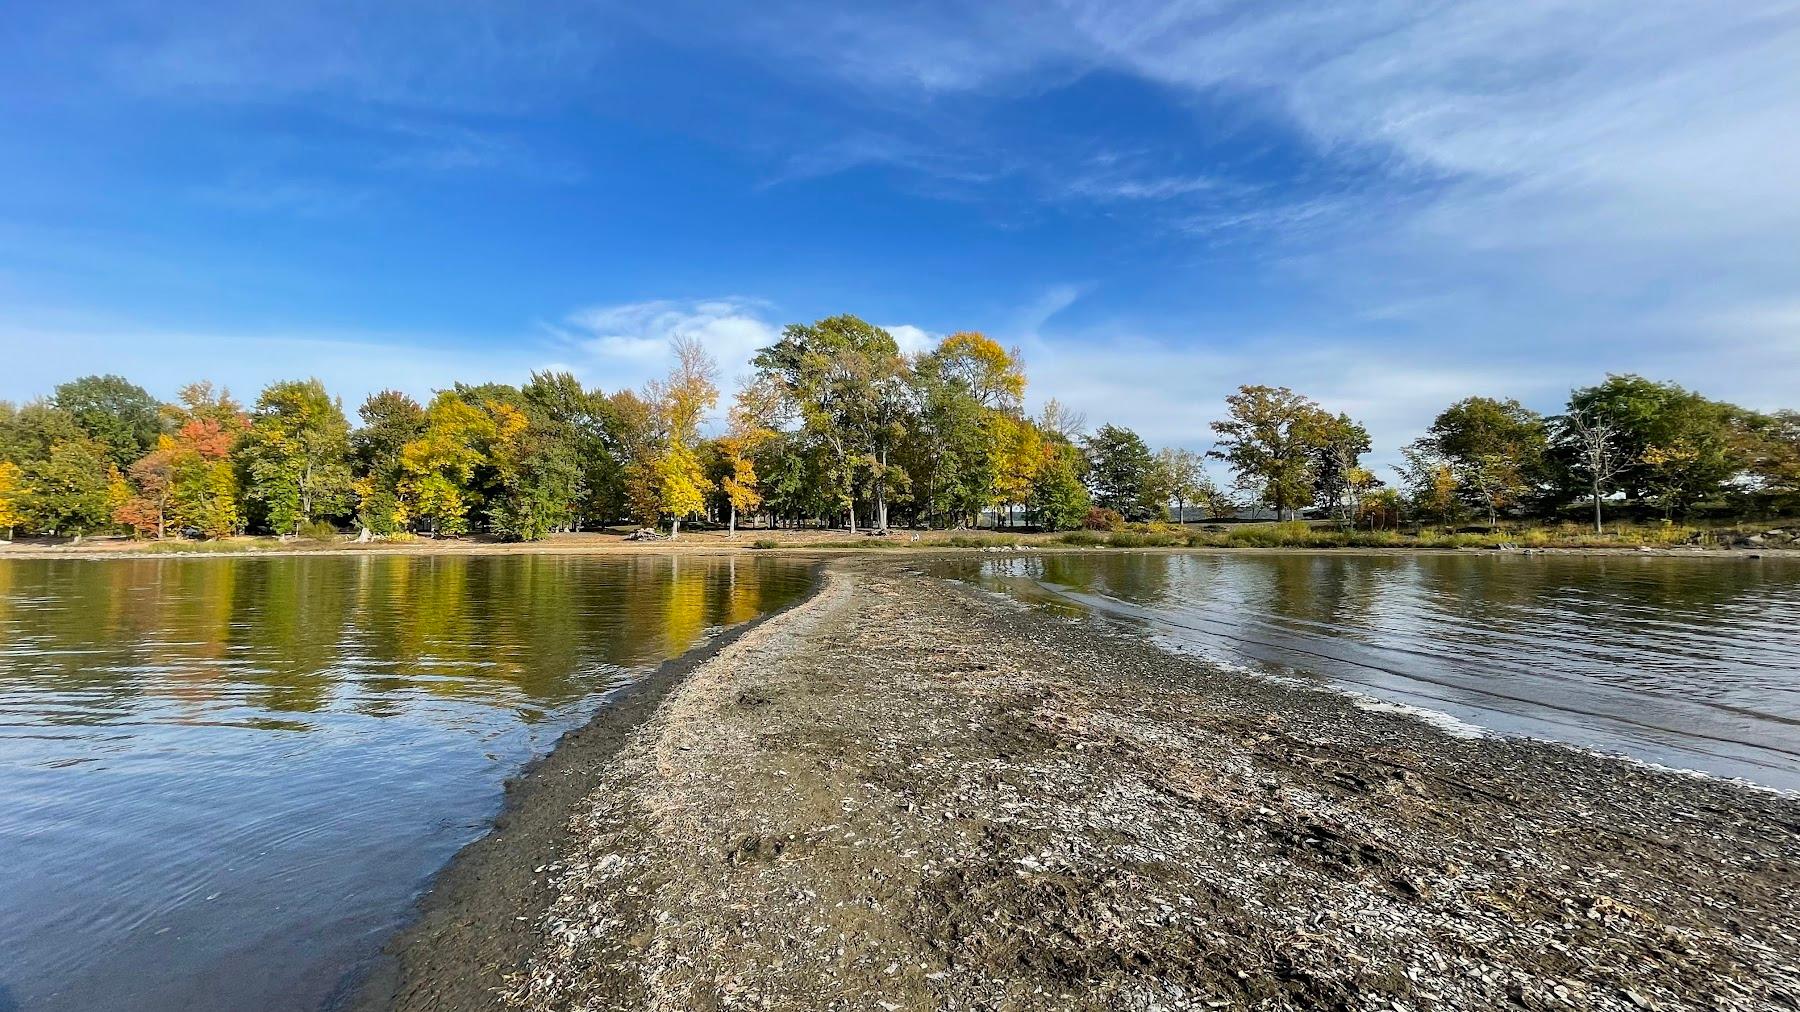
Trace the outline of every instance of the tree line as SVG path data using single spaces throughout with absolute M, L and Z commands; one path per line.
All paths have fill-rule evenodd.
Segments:
M 888 530 L 891 525 L 953 527 L 995 522 L 1061 529 L 1170 518 L 1223 517 L 1249 506 L 1373 528 L 1562 517 L 1579 508 L 1599 527 L 1607 508 L 1681 519 L 1703 509 L 1742 512 L 1790 510 L 1800 489 L 1800 412 L 1754 412 L 1629 374 L 1572 392 L 1563 413 L 1544 417 L 1514 401 L 1472 396 L 1443 410 L 1423 436 L 1404 447 L 1391 485 L 1362 464 L 1372 445 L 1363 425 L 1287 388 L 1247 384 L 1228 398 L 1210 450 L 1152 449 L 1131 429 L 1106 423 L 1088 433 L 1084 418 L 1051 398 L 1036 415 L 1024 411 L 1025 373 L 1019 354 L 976 332 L 952 333 L 927 353 L 903 355 L 890 333 L 847 314 L 791 326 L 752 359 L 753 373 L 727 407 L 721 432 L 708 436 L 704 423 L 720 404 L 716 365 L 697 342 L 677 339 L 671 372 L 640 391 L 589 389 L 568 372 L 535 372 L 525 384 L 453 385 L 423 403 L 392 389 L 369 396 L 351 417 L 317 379 L 273 382 L 247 407 L 204 381 L 183 388 L 171 404 L 118 376 L 83 376 L 26 405 L 0 404 L 0 529 L 58 536 L 122 530 L 149 538 L 364 531 L 365 536 L 485 534 L 518 541 L 626 522 L 665 526 L 672 537 L 696 517 L 733 530 L 747 522 Z M 1234 479 L 1222 488 L 1207 474 L 1206 459 L 1222 462 Z

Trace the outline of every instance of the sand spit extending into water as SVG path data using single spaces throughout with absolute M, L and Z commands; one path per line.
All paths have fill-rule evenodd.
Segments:
M 1755 1009 L 1800 1008 L 1800 802 L 1542 743 L 1450 736 L 1402 713 L 1370 712 L 1343 695 L 1257 679 L 1170 654 L 1092 621 L 1032 610 L 926 576 L 912 560 L 840 560 L 811 600 L 748 631 L 596 732 L 565 745 L 519 789 L 518 804 L 543 826 L 508 843 L 506 828 L 453 867 L 422 924 L 398 943 L 397 971 L 370 993 L 370 1004 L 400 1008 L 657 1009 Z

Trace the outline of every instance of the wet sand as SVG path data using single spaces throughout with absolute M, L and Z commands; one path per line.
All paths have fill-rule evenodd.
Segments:
M 816 596 L 661 674 L 567 742 L 517 786 L 497 832 L 458 858 L 363 1000 L 366 1008 L 1180 1009 L 1800 1009 L 1800 801 L 1726 783 L 1665 772 L 1539 742 L 1454 737 L 1403 714 L 1368 711 L 1329 691 L 1277 684 L 1172 654 L 1086 617 L 1060 616 L 926 576 L 915 555 L 833 562 Z

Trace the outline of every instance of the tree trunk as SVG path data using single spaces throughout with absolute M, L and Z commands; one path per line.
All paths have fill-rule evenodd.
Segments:
M 309 459 L 304 469 L 300 489 L 300 516 L 296 518 L 295 535 L 299 535 L 301 523 L 311 520 L 311 484 L 310 480 L 312 465 Z
M 1594 517 L 1594 529 L 1596 534 L 1602 533 L 1603 529 L 1602 524 L 1601 500 L 1600 491 L 1597 485 L 1592 490 Z
M 676 540 L 678 536 L 680 519 L 679 515 L 672 516 L 670 540 Z
M 730 506 L 728 522 L 728 537 L 735 537 L 735 527 L 737 512 L 735 503 L 731 503 Z
M 888 530 L 888 515 L 887 502 L 885 494 L 885 476 L 888 453 L 884 443 L 881 454 L 881 461 L 882 473 L 876 484 L 877 531 L 885 535 Z

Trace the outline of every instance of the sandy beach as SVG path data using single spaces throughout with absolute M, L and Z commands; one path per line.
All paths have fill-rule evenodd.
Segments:
M 363 1008 L 1179 1009 L 1772 1009 L 1800 1007 L 1800 939 L 1791 908 L 1800 888 L 1800 801 L 1726 782 L 1667 772 L 1549 744 L 1451 734 L 1402 713 L 1371 712 L 1344 696 L 1214 668 L 1081 616 L 1055 615 L 927 575 L 917 556 L 833 560 L 814 596 L 657 675 L 519 781 L 496 832 L 457 859 L 362 998 Z

